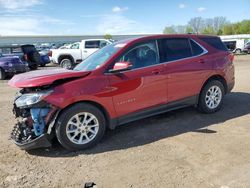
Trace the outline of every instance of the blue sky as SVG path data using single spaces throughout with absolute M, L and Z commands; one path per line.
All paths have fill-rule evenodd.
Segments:
M 233 22 L 240 21 L 244 19 L 250 19 L 250 0 L 179 0 L 175 1 L 159 0 L 109 0 L 70 0 L 72 1 L 62 0 L 0 0 L 0 35 L 19 35 L 42 34 L 58 35 L 71 34 L 103 34 L 107 33 L 114 34 L 158 33 L 162 33 L 165 26 L 186 24 L 192 17 L 200 16 L 206 18 L 211 18 L 217 16 L 225 16 L 229 21 Z

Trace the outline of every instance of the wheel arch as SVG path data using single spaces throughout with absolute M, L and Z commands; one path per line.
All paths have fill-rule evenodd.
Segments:
M 228 91 L 228 88 L 227 83 L 224 77 L 218 74 L 214 75 L 213 75 L 208 78 L 203 84 L 200 90 L 199 97 L 201 93 L 201 92 L 208 82 L 213 81 L 211 80 L 216 80 L 220 81 L 223 85 L 225 90 L 225 95 Z
M 58 117 L 66 110 L 73 106 L 77 104 L 83 103 L 92 105 L 98 108 L 103 114 L 105 118 L 107 127 L 108 128 L 112 129 L 111 122 L 109 121 L 111 121 L 109 113 L 104 107 L 104 106 L 99 103 L 95 101 L 87 100 L 81 100 L 83 101 L 78 101 L 71 104 L 70 104 L 64 108 L 60 110 L 59 115 L 58 113 Z
M 58 64 L 60 64 L 62 60 L 66 58 L 69 59 L 74 63 L 75 62 L 73 56 L 70 54 L 61 54 L 58 58 Z

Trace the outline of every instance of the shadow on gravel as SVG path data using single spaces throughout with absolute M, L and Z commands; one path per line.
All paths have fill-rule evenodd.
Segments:
M 81 151 L 73 152 L 69 152 L 62 148 L 58 142 L 55 142 L 52 148 L 29 151 L 30 155 L 35 155 L 49 157 L 69 157 L 87 154 L 94 154 L 117 150 L 127 149 L 133 147 L 142 146 L 166 138 L 182 134 L 188 132 L 197 132 L 197 134 L 209 134 L 213 133 L 216 134 L 216 131 L 208 129 L 208 126 L 246 115 L 250 113 L 250 93 L 234 92 L 226 95 L 223 107 L 220 111 L 214 114 L 202 114 L 192 107 L 182 109 L 170 112 L 144 119 L 118 127 L 112 131 L 107 131 L 101 142 L 93 148 Z

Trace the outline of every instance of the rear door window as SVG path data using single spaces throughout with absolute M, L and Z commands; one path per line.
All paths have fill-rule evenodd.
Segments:
M 190 57 L 192 56 L 192 50 L 190 46 L 189 39 L 185 38 L 167 38 L 165 39 L 161 39 L 160 42 L 160 50 L 161 62 L 172 61 Z
M 95 40 L 91 41 L 85 41 L 85 48 L 99 48 L 100 46 L 100 40 Z

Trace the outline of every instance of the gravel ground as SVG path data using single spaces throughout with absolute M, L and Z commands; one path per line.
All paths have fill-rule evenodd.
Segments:
M 236 79 L 236 84 L 232 93 L 226 96 L 224 105 L 222 110 L 214 114 L 209 115 L 201 114 L 191 107 L 171 112 L 134 122 L 120 127 L 113 131 L 108 131 L 101 143 L 95 147 L 86 151 L 72 152 L 65 151 L 56 141 L 52 148 L 35 150 L 28 153 L 19 149 L 9 139 L 9 134 L 15 121 L 11 111 L 12 107 L 13 96 L 17 90 L 9 87 L 6 80 L 0 82 L 0 187 L 82 187 L 85 182 L 94 181 L 98 188 L 102 187 L 107 188 L 140 187 L 144 188 L 161 187 L 217 187 L 221 188 L 242 187 L 250 187 L 250 93 L 250 55 L 235 57 Z

